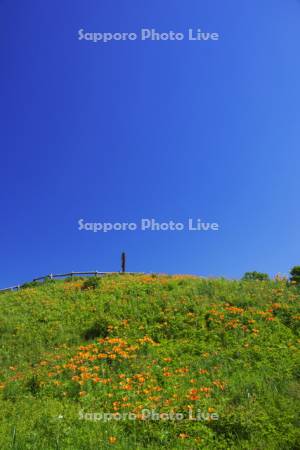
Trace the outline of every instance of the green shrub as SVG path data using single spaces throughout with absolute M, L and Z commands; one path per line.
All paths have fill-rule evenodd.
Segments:
M 27 389 L 29 390 L 32 395 L 36 395 L 38 392 L 40 388 L 40 383 L 36 375 L 34 375 L 30 377 L 26 384 Z
M 39 286 L 41 284 L 37 281 L 33 281 L 31 282 L 27 282 L 22 285 L 21 284 L 21 289 L 31 288 Z
M 82 286 L 82 290 L 93 289 L 97 289 L 95 288 L 99 287 L 101 281 L 99 277 L 94 276 L 87 279 L 86 280 L 83 284 Z
M 300 266 L 295 266 L 291 269 L 290 274 L 290 281 L 295 284 L 300 285 Z
M 268 281 L 269 279 L 269 278 L 268 274 L 255 271 L 251 271 L 253 272 L 246 272 L 243 277 L 242 280 L 245 281 L 251 281 L 255 280 L 264 281 Z
M 85 340 L 89 340 L 97 338 L 104 338 L 108 336 L 108 327 L 109 323 L 106 319 L 102 319 L 93 323 L 85 332 L 83 337 Z

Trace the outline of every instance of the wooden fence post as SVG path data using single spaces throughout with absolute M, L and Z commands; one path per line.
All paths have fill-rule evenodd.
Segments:
M 125 252 L 122 252 L 121 259 L 121 269 L 122 273 L 125 273 L 126 271 L 126 256 Z

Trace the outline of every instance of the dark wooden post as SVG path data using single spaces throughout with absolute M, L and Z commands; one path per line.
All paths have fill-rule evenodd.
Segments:
M 125 252 L 122 252 L 121 259 L 121 269 L 122 273 L 125 273 L 126 271 L 126 256 Z

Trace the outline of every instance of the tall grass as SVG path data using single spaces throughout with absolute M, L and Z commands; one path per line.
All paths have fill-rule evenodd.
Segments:
M 299 417 L 300 368 L 299 353 L 299 290 L 283 281 L 229 281 L 222 279 L 209 280 L 182 276 L 151 276 L 113 275 L 94 283 L 82 279 L 47 283 L 0 295 L 1 405 L 0 447 L 4 449 L 143 449 L 285 449 L 295 450 L 300 448 Z M 103 421 L 103 413 L 111 413 L 110 420 Z M 199 420 L 192 420 L 200 409 L 202 415 Z M 146 416 L 145 410 L 154 412 L 155 418 Z M 129 412 L 137 420 L 129 420 Z

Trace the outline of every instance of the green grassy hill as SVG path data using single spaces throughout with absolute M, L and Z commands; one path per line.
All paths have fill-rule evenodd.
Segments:
M 49 282 L 0 295 L 0 323 L 1 357 L 0 387 L 1 403 L 0 449 L 72 450 L 127 449 L 287 449 L 300 449 L 299 414 L 300 372 L 299 349 L 300 291 L 283 281 L 245 282 L 200 279 L 195 277 L 114 275 L 99 279 L 98 285 L 92 280 L 72 280 Z

